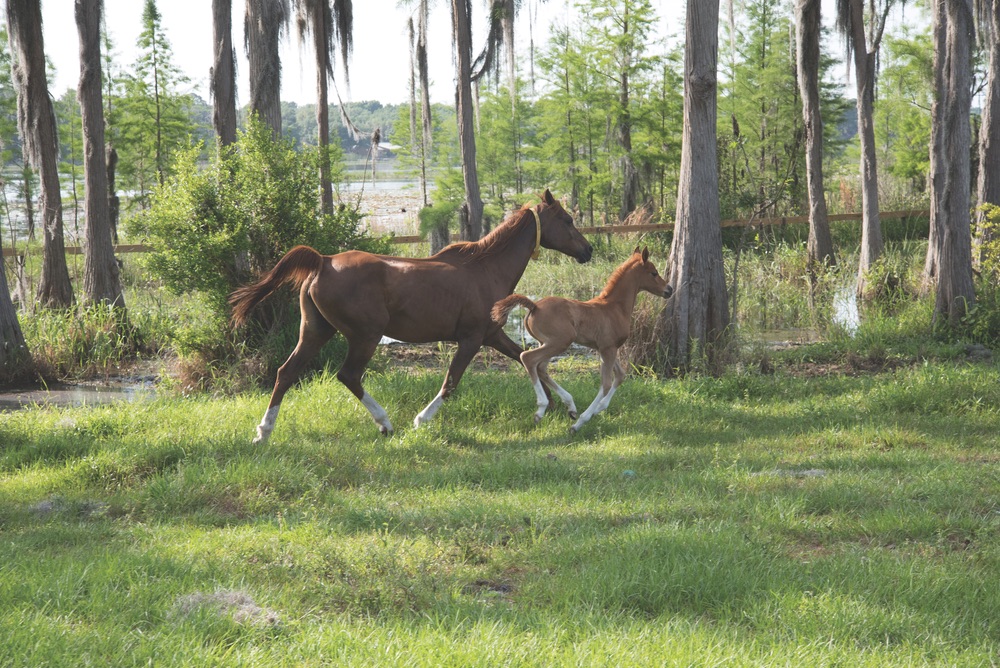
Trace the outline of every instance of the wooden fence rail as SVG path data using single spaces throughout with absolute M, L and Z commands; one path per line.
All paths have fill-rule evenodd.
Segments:
M 584 234 L 630 234 L 669 231 L 673 230 L 673 223 L 629 225 L 609 225 L 578 228 Z M 726 219 L 721 222 L 721 227 L 739 227 L 751 225 L 766 226 L 808 223 L 808 216 L 788 216 L 784 217 L 762 218 L 752 220 L 746 219 Z M 880 220 L 913 217 L 929 217 L 929 211 L 924 209 L 880 212 Z M 115 245 L 115 253 L 139 253 L 152 251 L 153 247 L 141 244 Z M 831 214 L 828 219 L 833 222 L 861 220 L 862 213 Z M 426 241 L 418 235 L 393 236 L 391 242 L 397 244 L 409 244 Z M 66 255 L 82 254 L 84 250 L 79 246 L 66 246 Z M 13 249 L 3 248 L 3 257 L 9 257 L 14 255 Z

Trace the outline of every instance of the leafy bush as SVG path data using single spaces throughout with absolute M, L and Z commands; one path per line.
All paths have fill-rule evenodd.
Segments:
M 388 239 L 371 237 L 360 226 L 362 216 L 357 209 L 341 204 L 331 216 L 319 211 L 319 150 L 295 151 L 288 140 L 273 138 L 270 129 L 253 119 L 234 145 L 221 150 L 205 167 L 198 166 L 199 147 L 180 154 L 171 178 L 153 193 L 151 207 L 127 222 L 128 233 L 153 245 L 156 250 L 142 259 L 148 269 L 170 292 L 208 303 L 208 313 L 199 324 L 178 331 L 175 343 L 181 353 L 210 367 L 240 354 L 248 341 L 252 346 L 287 337 L 282 330 L 297 327 L 297 310 L 289 299 L 276 299 L 258 313 L 257 325 L 247 328 L 246 340 L 229 331 L 227 295 L 272 267 L 283 254 L 297 244 L 306 244 L 327 255 L 349 249 L 388 252 Z M 269 368 L 277 356 L 286 355 L 289 349 L 265 351 Z M 334 147 L 332 161 L 337 166 L 342 161 Z
M 179 294 L 192 291 L 204 293 L 224 311 L 227 296 L 237 287 L 269 268 L 294 245 L 307 244 L 328 255 L 354 247 L 381 253 L 388 249 L 387 240 L 372 238 L 359 228 L 362 216 L 357 210 L 341 205 L 331 217 L 318 211 L 319 175 L 319 150 L 295 151 L 287 140 L 273 138 L 270 129 L 253 119 L 234 145 L 221 151 L 203 170 L 198 167 L 199 146 L 180 154 L 172 178 L 154 191 L 151 207 L 128 221 L 129 234 L 144 238 L 157 248 L 145 258 L 150 270 L 172 291 Z

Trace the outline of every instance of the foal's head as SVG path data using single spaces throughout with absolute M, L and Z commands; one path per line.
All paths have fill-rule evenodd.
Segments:
M 660 275 L 655 266 L 649 260 L 649 254 L 648 247 L 644 247 L 640 252 L 638 245 L 634 250 L 631 260 L 633 262 L 628 271 L 636 276 L 638 291 L 645 291 L 668 299 L 673 293 L 673 288 L 669 285 L 664 277 Z
M 573 218 L 552 195 L 547 188 L 542 197 L 542 203 L 538 209 L 539 218 L 541 229 L 541 246 L 550 249 L 558 251 L 575 258 L 580 263 L 585 263 L 591 259 L 593 251 L 592 246 L 574 225 Z

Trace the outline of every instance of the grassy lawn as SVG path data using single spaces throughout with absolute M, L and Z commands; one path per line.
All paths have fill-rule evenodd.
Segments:
M 886 373 L 808 377 L 780 368 L 775 374 L 742 373 L 664 381 L 629 377 L 608 409 L 571 438 L 566 415 L 555 408 L 538 428 L 532 425 L 534 398 L 523 370 L 472 370 L 429 428 L 413 430 L 410 420 L 436 393 L 442 374 L 387 367 L 368 376 L 367 388 L 386 408 L 398 432 L 381 438 L 362 406 L 329 374 L 317 375 L 289 393 L 268 446 L 249 444 L 268 399 L 265 391 L 228 398 L 161 398 L 137 404 L 0 413 L 0 665 L 66 665 L 637 666 L 996 665 L 1000 660 L 1000 375 L 997 364 L 941 362 L 901 366 Z M 586 407 L 597 388 L 596 360 L 554 363 L 553 373 Z

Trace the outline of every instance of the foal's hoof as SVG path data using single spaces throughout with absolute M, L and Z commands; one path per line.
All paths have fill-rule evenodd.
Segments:
M 570 436 L 572 436 L 576 435 L 579 429 L 574 425 L 569 428 L 569 432 Z
M 392 429 L 385 426 L 379 426 L 379 431 L 381 435 L 386 436 L 391 436 L 393 432 Z
M 571 419 L 575 420 L 579 417 L 576 411 L 571 410 L 567 412 L 569 413 L 568 414 Z
M 534 414 L 533 419 L 535 425 L 539 425 L 543 418 L 543 416 L 536 414 Z

